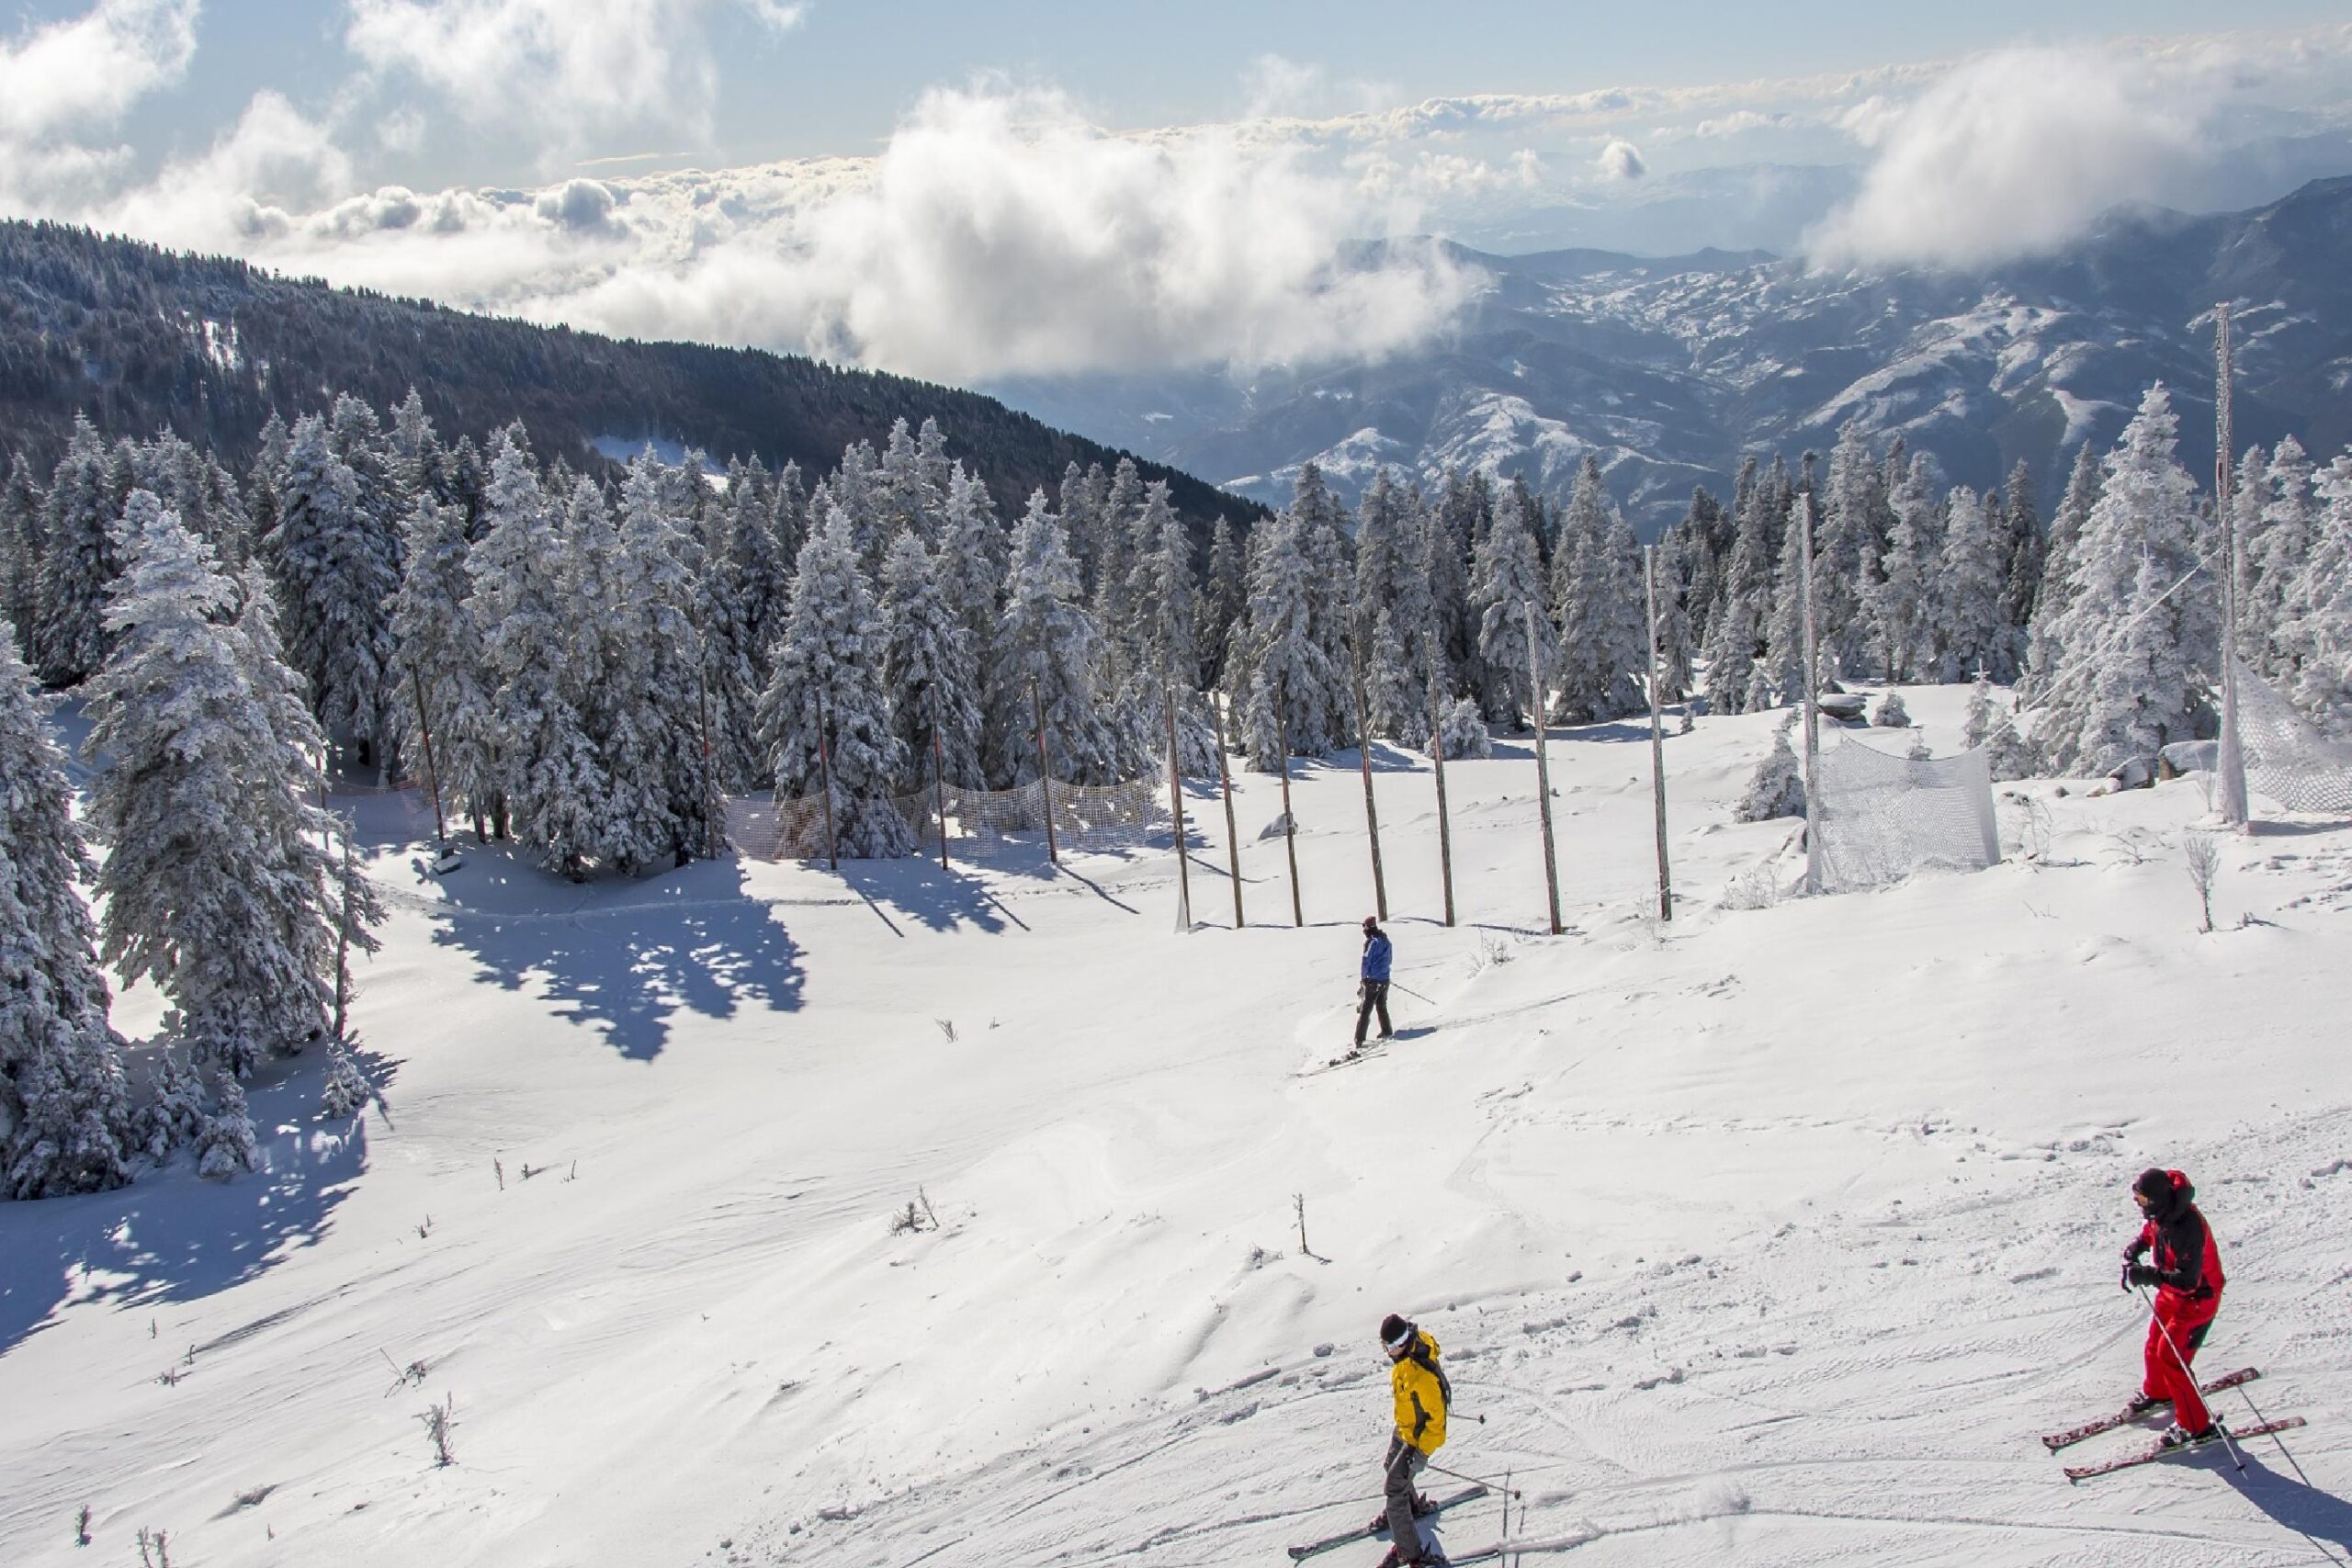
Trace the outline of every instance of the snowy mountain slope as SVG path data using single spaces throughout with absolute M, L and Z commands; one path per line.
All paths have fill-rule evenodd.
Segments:
M 2242 440 L 2269 443 L 2291 430 L 2314 452 L 2352 441 L 2342 389 L 2352 378 L 2352 302 L 2340 263 L 2352 238 L 2352 179 L 2326 179 L 2252 211 L 2199 219 L 2160 210 L 2119 211 L 2069 251 L 1976 274 L 1818 272 L 1800 262 L 1715 252 L 1652 260 L 1586 251 L 1516 256 L 1461 253 L 1487 280 L 1470 311 L 1444 341 L 1374 364 L 1326 370 L 1265 371 L 1219 395 L 1196 380 L 1172 400 L 1166 386 L 1102 378 L 1000 388 L 1015 405 L 1216 478 L 1271 503 L 1285 502 L 1299 465 L 1313 459 L 1356 485 L 1374 457 L 1433 482 L 1452 463 L 1488 464 L 1560 491 L 1589 450 L 1648 532 L 1681 513 L 1694 481 L 1724 491 L 1743 452 L 1827 450 L 1849 418 L 1880 440 L 1896 432 L 1937 455 L 1954 481 L 1990 488 L 2024 457 L 2053 502 L 2074 444 L 2111 441 L 2148 383 L 2164 378 L 2184 408 L 2184 459 L 2210 465 L 2211 306 L 2232 299 L 2242 321 L 2237 430 Z
M 2352 828 L 2288 823 L 2225 844 L 2216 934 L 2200 935 L 2177 841 L 2203 807 L 2193 784 L 2096 801 L 2034 784 L 2003 820 L 2040 858 L 1842 899 L 1778 899 L 1792 824 L 1731 825 L 1725 808 L 1770 733 L 1761 715 L 1668 739 L 1679 919 L 1653 923 L 1645 736 L 1631 726 L 1558 733 L 1552 747 L 1569 935 L 1545 937 L 1527 746 L 1449 769 L 1463 927 L 1439 927 L 1430 775 L 1390 753 L 1377 780 L 1398 958 L 1400 1041 L 1360 1066 L 1298 1077 L 1345 1043 L 1358 919 L 1371 899 L 1356 773 L 1313 766 L 1296 787 L 1306 930 L 1289 929 L 1282 845 L 1250 837 L 1277 808 L 1274 780 L 1241 781 L 1248 929 L 1174 933 L 1170 857 L 1086 858 L 1054 876 L 1023 849 L 988 864 L 705 865 L 637 884 L 573 887 L 481 852 L 445 883 L 421 874 L 413 796 L 356 796 L 394 914 L 359 1005 L 387 1100 L 353 1134 L 316 1122 L 308 1067 L 254 1099 L 274 1168 L 227 1188 L 166 1173 L 117 1194 L 0 1210 L 0 1562 L 74 1562 L 74 1511 L 91 1505 L 96 1560 L 128 1560 L 140 1525 L 169 1530 L 175 1561 L 202 1564 L 1250 1562 L 1368 1516 L 1385 1398 L 1370 1329 L 1392 1307 L 1416 1314 L 1445 1347 L 1463 1415 L 1441 1463 L 1525 1481 L 1525 1533 L 1600 1562 L 1787 1562 L 2290 1563 L 2352 1536 L 2352 1452 L 2329 1416 L 2346 1393 L 2346 1084 L 2335 1022 L 2352 897 Z M 2111 1405 L 2135 1375 L 2139 1307 L 2113 1285 L 2132 1175 L 2151 1159 L 2187 1163 L 2223 1239 L 2233 1284 L 2211 1362 L 2267 1366 L 2256 1401 L 2316 1417 L 2294 1446 L 2310 1486 L 2271 1449 L 2233 1483 L 2211 1457 L 2068 1491 L 2032 1435 Z M 1195 796 L 1194 916 L 1229 920 L 1221 812 Z M 458 1464 L 433 1469 L 418 1414 L 454 1395 Z M 1939 748 L 1954 743 L 1962 690 L 1910 694 Z M 1483 1506 L 1448 1529 L 1457 1549 L 1489 1540 L 1498 1516 Z M 924 1196 L 943 1228 L 893 1233 L 890 1216 Z

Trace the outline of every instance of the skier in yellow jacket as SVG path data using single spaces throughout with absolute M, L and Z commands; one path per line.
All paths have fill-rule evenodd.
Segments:
M 1429 1511 L 1428 1501 L 1417 1493 L 1416 1478 L 1445 1439 L 1450 1385 L 1439 1364 L 1438 1344 L 1404 1317 L 1391 1313 L 1380 1325 L 1380 1337 L 1392 1363 L 1391 1378 L 1395 1423 L 1386 1456 L 1384 1490 L 1386 1506 L 1381 1521 L 1389 1529 L 1393 1545 L 1379 1568 L 1402 1568 L 1441 1561 L 1423 1549 L 1415 1518 Z

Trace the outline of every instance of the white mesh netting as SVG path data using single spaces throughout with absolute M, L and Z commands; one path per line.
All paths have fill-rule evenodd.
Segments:
M 968 852 L 991 851 L 1012 834 L 1035 834 L 1042 847 L 1046 822 L 1045 801 L 1050 793 L 1056 845 L 1062 853 L 1117 852 L 1141 848 L 1155 832 L 1164 835 L 1170 827 L 1162 782 L 1149 775 L 1109 785 L 1074 785 L 1055 782 L 1048 791 L 1035 781 L 1003 792 L 945 787 L 944 803 L 951 856 L 961 840 Z M 726 800 L 729 844 L 746 857 L 768 860 L 824 858 L 828 851 L 822 795 L 777 800 L 756 796 L 732 796 Z M 927 789 L 894 798 L 892 803 L 918 837 L 918 852 L 936 852 L 942 804 L 940 791 Z
M 2282 696 L 2242 662 L 2237 663 L 2239 734 L 2248 785 L 2290 811 L 2335 814 L 2352 813 L 2352 744 L 2326 739 Z
M 1847 891 L 1888 883 L 1924 869 L 1979 870 L 1998 863 L 2000 854 L 1987 758 L 1982 747 L 1950 758 L 1914 760 L 1881 752 L 1848 737 L 1822 752 L 1817 765 L 1820 794 L 1816 813 L 1823 887 L 1828 892 Z

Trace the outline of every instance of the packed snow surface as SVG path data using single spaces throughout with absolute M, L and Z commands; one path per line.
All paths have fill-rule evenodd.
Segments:
M 414 794 L 350 795 L 393 913 L 357 1008 L 383 1103 L 352 1126 L 318 1118 L 316 1063 L 298 1062 L 253 1096 L 270 1168 L 226 1186 L 170 1168 L 107 1196 L 0 1206 L 0 1563 L 130 1563 L 141 1527 L 165 1533 L 174 1564 L 1265 1564 L 1371 1516 L 1388 1414 L 1378 1319 L 1405 1311 L 1442 1345 L 1457 1410 L 1441 1465 L 1516 1488 L 1509 1529 L 1538 1563 L 2297 1564 L 2352 1553 L 2352 1080 L 2342 1046 L 2352 939 L 2352 827 L 2275 819 L 2225 840 L 2209 934 L 2180 849 L 2207 807 L 2196 781 L 2097 799 L 2042 782 L 2003 787 L 2004 864 L 1836 898 L 1797 898 L 1793 822 L 1732 826 L 1727 810 L 1779 719 L 1758 714 L 1668 737 L 1676 919 L 1657 921 L 1646 727 L 1555 732 L 1551 751 L 1566 933 L 1548 935 L 1528 740 L 1448 770 L 1460 925 L 1441 925 L 1433 790 L 1425 761 L 1376 752 L 1401 1032 L 1383 1055 L 1324 1072 L 1351 1027 L 1357 922 L 1374 903 L 1357 771 L 1309 765 L 1295 786 L 1305 929 L 1293 929 L 1275 779 L 1238 779 L 1248 929 L 1236 931 L 1215 794 L 1193 795 L 1192 934 L 1177 935 L 1173 856 L 1084 857 L 1054 873 L 1023 843 L 976 863 L 702 864 L 639 882 L 572 886 L 485 850 L 435 880 Z M 2267 1440 L 2068 1487 L 2036 1436 L 2112 1408 L 2136 1385 L 2143 1306 L 2117 1285 L 2132 1175 L 2151 1162 L 2191 1172 L 2232 1280 L 2200 1371 L 2259 1364 L 2261 1408 L 2312 1416 L 2286 1452 Z M 1938 751 L 1956 749 L 1963 688 L 1908 694 Z M 1448 1516 L 1446 1542 L 1474 1551 L 1505 1528 L 1493 1498 Z M 433 1464 L 423 1414 L 453 1401 L 455 1464 Z M 126 1032 L 153 1028 L 156 999 L 140 989 L 118 1003 Z M 1367 1568 L 1383 1546 L 1363 1540 L 1319 1561 Z M 2086 1456 L 2148 1440 L 2141 1427 L 2084 1445 Z

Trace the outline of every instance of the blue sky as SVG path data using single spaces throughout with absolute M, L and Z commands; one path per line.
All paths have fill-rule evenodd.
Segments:
M 598 330 L 803 351 L 956 381 L 1085 370 L 1228 367 L 1381 355 L 1443 330 L 1478 288 L 1476 271 L 1412 241 L 1437 234 L 1494 250 L 1586 243 L 1638 251 L 1764 246 L 1824 265 L 1973 265 L 2062 245 L 2118 202 L 2213 209 L 2256 205 L 2315 174 L 2352 173 L 2352 17 L 2340 0 L 2241 0 L 2223 29 L 2188 0 L 1706 3 L 1430 5 L 1392 1 L 1127 6 L 771 0 L 22 0 L 0 25 L 0 216 L 51 217 L 345 282 Z M 1375 269 L 1334 265 L 1364 238 L 1396 239 Z

